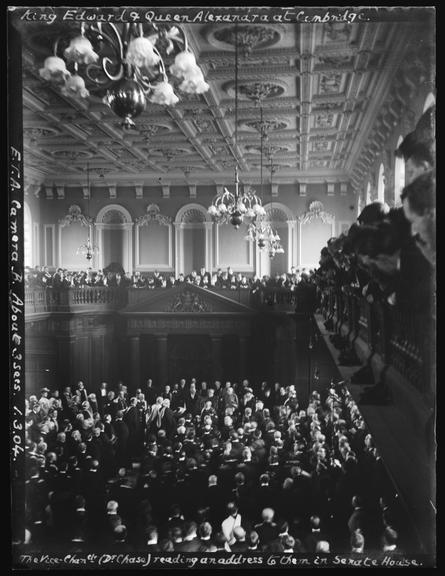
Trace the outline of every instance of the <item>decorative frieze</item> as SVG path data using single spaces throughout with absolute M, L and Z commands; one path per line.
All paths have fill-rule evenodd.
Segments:
M 156 204 L 149 204 L 146 209 L 146 214 L 136 219 L 136 224 L 139 226 L 144 226 L 150 223 L 155 222 L 162 225 L 167 225 L 167 226 L 171 224 L 171 218 L 163 215 L 160 212 L 160 207 Z
M 93 218 L 83 215 L 81 209 L 78 205 L 71 205 L 68 210 L 68 212 L 63 218 L 59 220 L 59 225 L 62 227 L 75 223 L 79 223 L 83 226 L 90 226 L 93 222 Z

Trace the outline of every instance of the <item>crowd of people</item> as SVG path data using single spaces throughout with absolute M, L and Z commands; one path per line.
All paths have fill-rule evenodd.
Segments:
M 250 290 L 254 292 L 262 287 L 285 288 L 293 291 L 297 285 L 310 283 L 313 271 L 305 268 L 299 269 L 292 267 L 289 273 L 276 274 L 272 276 L 265 275 L 260 278 L 258 275 L 248 276 L 233 270 L 230 266 L 225 270 L 219 269 L 214 273 L 209 272 L 202 266 L 199 271 L 193 270 L 187 275 L 180 273 L 177 277 L 173 274 L 164 275 L 157 271 L 150 273 L 144 273 L 137 271 L 130 275 L 122 271 L 96 271 L 91 268 L 80 271 L 70 271 L 66 269 L 59 268 L 52 275 L 47 266 L 36 266 L 25 270 L 25 284 L 27 288 L 48 288 L 61 289 L 73 287 L 99 287 L 103 286 L 127 288 L 146 289 L 171 288 L 178 285 L 191 284 L 204 288 L 211 288 L 235 290 Z
M 80 552 L 103 548 L 117 553 L 125 551 L 198 552 L 354 553 L 358 555 L 371 552 L 400 553 L 403 528 L 395 495 L 372 438 L 355 403 L 343 382 L 331 383 L 326 390 L 313 391 L 305 408 L 300 406 L 295 387 L 265 383 L 198 382 L 194 379 L 159 388 L 150 380 L 131 394 L 121 381 L 114 388 L 103 382 L 96 393 L 89 392 L 83 381 L 60 392 L 46 389 L 26 399 L 26 550 Z
M 364 208 L 358 218 L 358 222 L 337 238 L 332 238 L 321 251 L 320 266 L 313 277 L 322 295 L 326 296 L 330 288 L 356 291 L 370 302 L 378 300 L 393 306 L 397 304 L 428 314 L 432 311 L 436 262 L 435 215 L 435 144 L 434 123 L 435 107 L 430 107 L 419 120 L 415 130 L 406 136 L 396 153 L 405 159 L 405 186 L 400 194 L 401 206 L 393 208 L 382 202 L 373 202 Z

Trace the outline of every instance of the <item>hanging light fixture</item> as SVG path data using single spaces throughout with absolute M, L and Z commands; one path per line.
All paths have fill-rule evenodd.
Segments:
M 235 189 L 234 194 L 225 187 L 222 192 L 217 194 L 208 209 L 208 213 L 212 217 L 213 221 L 219 224 L 231 223 L 237 230 L 241 224 L 247 220 L 254 221 L 259 217 L 265 216 L 265 212 L 260 199 L 253 188 L 246 187 L 241 194 L 239 187 L 238 160 L 237 161 L 238 147 L 238 54 L 239 46 L 237 32 L 239 26 L 235 23 L 235 152 Z
M 248 232 L 246 236 L 246 240 L 257 243 L 258 247 L 261 251 L 268 247 L 269 257 L 272 258 L 278 253 L 284 253 L 284 250 L 281 244 L 279 235 L 273 229 L 270 223 L 265 220 L 266 213 L 263 207 L 263 214 L 254 221 L 249 224 L 248 228 Z M 260 132 L 261 136 L 260 145 L 260 183 L 261 197 L 263 192 L 263 142 L 264 138 L 267 138 L 267 132 L 263 120 L 263 110 L 260 100 Z M 271 186 L 272 184 L 272 163 L 271 165 Z
M 85 257 L 89 261 L 91 261 L 94 255 L 98 254 L 99 251 L 97 246 L 92 243 L 91 238 L 91 218 L 87 215 L 88 227 L 88 233 L 86 242 L 78 247 L 76 254 Z M 87 199 L 88 207 L 88 214 L 89 212 L 89 201 L 91 193 L 90 189 L 89 174 L 89 165 L 87 162 L 87 179 L 88 201 Z
M 269 258 L 272 259 L 274 258 L 276 254 L 284 254 L 284 249 L 281 243 L 281 239 L 276 230 L 273 230 L 271 225 L 271 232 L 269 238 Z M 270 167 L 271 177 L 270 175 L 271 185 L 272 189 L 272 179 L 274 171 L 273 169 L 272 156 L 270 159 L 271 162 Z M 273 197 L 271 197 L 271 208 L 270 212 L 273 216 Z
M 59 85 L 63 94 L 85 98 L 90 95 L 87 85 L 101 88 L 106 92 L 103 100 L 123 120 L 122 125 L 126 128 L 135 127 L 134 119 L 144 111 L 147 101 L 157 104 L 171 106 L 177 103 L 179 99 L 175 93 L 175 89 L 187 94 L 200 94 L 206 92 L 209 88 L 190 48 L 184 31 L 178 26 L 127 23 L 119 26 L 112 23 L 82 23 L 80 29 L 73 38 L 68 35 L 59 37 L 54 44 L 53 55 L 47 58 L 39 72 L 44 79 Z

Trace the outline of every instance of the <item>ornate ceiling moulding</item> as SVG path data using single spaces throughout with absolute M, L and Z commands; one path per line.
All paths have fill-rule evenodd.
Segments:
M 234 50 L 236 40 L 244 58 L 248 56 L 255 50 L 261 50 L 278 44 L 284 36 L 286 30 L 285 26 L 276 24 L 270 24 L 264 25 L 260 24 L 238 25 L 235 29 L 235 25 L 230 24 L 226 26 L 222 25 L 207 27 L 204 31 L 204 35 L 207 41 L 213 46 L 221 50 Z
M 335 126 L 338 116 L 339 115 L 332 112 L 327 112 L 323 111 L 321 112 L 316 112 L 312 114 L 313 122 L 313 128 L 318 129 L 327 129 L 332 128 Z
M 199 133 L 205 132 L 207 133 L 209 132 L 216 133 L 216 130 L 213 121 L 210 117 L 206 118 L 207 117 L 200 117 L 198 113 L 197 115 L 192 117 L 191 120 L 192 123 L 198 132 Z
M 285 153 L 292 152 L 291 146 L 283 146 L 269 145 L 264 148 L 264 152 L 265 156 L 271 156 L 280 153 Z M 261 154 L 261 149 L 259 145 L 246 145 L 245 148 L 246 153 L 251 154 Z
M 354 59 L 354 55 L 352 51 L 348 50 L 343 52 L 339 51 L 333 51 L 322 53 L 316 54 L 315 60 L 314 71 L 325 70 L 339 69 L 340 70 L 349 69 L 353 68 Z
M 256 49 L 248 58 L 248 64 L 251 65 L 257 61 L 268 64 L 285 64 L 299 58 L 299 51 L 298 47 L 290 47 L 286 48 L 274 47 L 273 50 L 263 49 Z M 234 58 L 233 49 L 229 51 L 223 49 L 208 51 L 203 51 L 200 55 L 200 61 L 208 63 L 213 69 L 221 67 L 233 67 Z
M 176 163 L 173 167 L 168 165 L 163 165 L 160 167 L 166 169 L 164 170 L 168 170 L 171 172 L 172 168 L 176 171 L 180 171 L 184 173 L 186 172 L 187 174 L 188 175 L 194 172 L 199 171 L 207 170 L 208 168 L 207 166 L 199 165 L 176 165 Z
M 309 210 L 304 213 L 298 217 L 298 221 L 302 224 L 307 224 L 311 222 L 316 219 L 321 219 L 323 223 L 329 223 L 331 224 L 334 220 L 334 216 L 324 210 L 324 206 L 322 202 L 318 201 L 313 201 L 309 206 Z
M 268 132 L 284 130 L 289 127 L 290 123 L 289 121 L 280 120 L 276 119 L 264 119 L 262 122 L 258 120 L 250 120 L 252 121 L 241 120 L 238 124 L 239 126 L 254 130 L 260 133 L 263 126 L 266 132 Z
M 332 141 L 331 141 L 324 139 L 322 140 L 316 140 L 312 142 L 311 143 L 311 152 L 316 153 L 323 153 L 328 152 L 332 150 Z
M 329 160 L 325 160 L 313 159 L 314 160 L 310 160 L 308 164 L 310 170 L 311 169 L 324 168 L 328 168 L 329 166 Z
M 59 220 L 59 225 L 62 227 L 75 223 L 79 223 L 83 226 L 88 226 L 94 223 L 93 218 L 86 216 L 82 213 L 81 208 L 77 205 L 71 205 L 68 210 L 68 212 L 63 218 Z
M 84 160 L 88 158 L 92 158 L 93 154 L 89 152 L 82 150 L 67 150 L 54 150 L 50 152 L 52 156 L 58 159 L 71 161 Z
M 99 167 L 89 168 L 89 172 L 93 174 L 96 174 L 99 178 L 104 179 L 105 175 L 114 172 L 113 168 Z M 86 172 L 86 168 L 82 168 L 82 170 Z
M 339 94 L 341 89 L 344 73 L 340 72 L 333 72 L 329 73 L 319 73 L 318 94 L 324 96 L 324 95 Z
M 40 126 L 36 127 L 25 127 L 23 130 L 23 134 L 25 138 L 28 138 L 33 141 L 44 138 L 48 138 L 53 137 L 60 135 L 60 130 L 53 128 Z
M 170 160 L 178 156 L 181 156 L 193 154 L 193 150 L 189 148 L 175 148 L 169 147 L 167 148 L 158 148 L 150 149 L 150 155 L 155 156 L 162 156 Z
M 272 82 L 248 81 L 241 81 L 238 88 L 240 100 L 244 100 L 261 101 L 269 99 L 277 98 L 287 93 L 288 87 L 286 82 L 276 80 Z M 235 97 L 234 85 L 234 81 L 231 81 L 224 84 L 222 88 L 230 97 Z
M 323 40 L 325 44 L 341 43 L 345 43 L 349 41 L 351 36 L 352 30 L 351 24 L 347 23 L 340 23 L 331 22 L 323 24 Z
M 146 214 L 140 217 L 136 218 L 136 224 L 139 226 L 145 226 L 151 223 L 156 223 L 162 225 L 170 225 L 172 221 L 170 217 L 165 216 L 161 214 L 159 206 L 156 204 L 149 204 L 146 209 Z
M 155 136 L 166 134 L 175 130 L 171 124 L 154 124 L 151 122 L 142 122 L 137 123 L 137 129 L 140 135 L 148 142 Z

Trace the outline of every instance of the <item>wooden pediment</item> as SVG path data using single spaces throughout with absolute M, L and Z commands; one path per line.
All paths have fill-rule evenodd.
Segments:
M 129 306 L 120 311 L 121 314 L 148 314 L 152 313 L 173 314 L 249 314 L 255 312 L 252 308 L 236 301 L 239 291 L 234 291 L 233 298 L 191 284 L 186 284 L 182 286 L 178 286 L 168 289 L 146 290 L 130 290 Z

